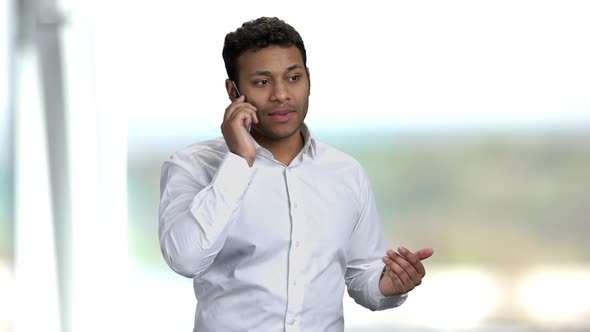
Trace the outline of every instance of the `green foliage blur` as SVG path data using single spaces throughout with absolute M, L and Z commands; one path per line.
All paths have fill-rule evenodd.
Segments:
M 586 243 L 590 232 L 590 135 L 588 131 L 580 130 L 475 131 L 370 133 L 365 132 L 336 135 L 316 135 L 319 139 L 357 158 L 365 168 L 371 180 L 389 246 L 405 245 L 411 248 L 434 247 L 436 252 L 434 262 L 442 265 L 467 264 L 494 267 L 523 267 L 553 264 L 578 264 L 590 261 L 590 252 Z M 157 153 L 130 150 L 128 180 L 130 253 L 138 263 L 153 266 L 163 266 L 157 235 L 160 166 L 167 156 L 191 142 L 187 139 L 168 143 Z

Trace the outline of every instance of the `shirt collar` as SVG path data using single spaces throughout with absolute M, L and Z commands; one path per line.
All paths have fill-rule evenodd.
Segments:
M 316 154 L 317 150 L 317 141 L 313 137 L 310 130 L 309 129 L 305 123 L 304 123 L 301 128 L 301 132 L 303 136 L 304 140 L 304 146 L 302 150 L 303 155 L 307 155 L 313 159 L 315 159 Z
M 308 127 L 304 122 L 301 127 L 301 133 L 304 139 L 304 145 L 300 154 L 300 155 L 304 156 L 308 156 L 312 159 L 315 159 L 317 151 L 317 143 L 316 139 L 312 136 L 311 132 Z M 264 154 L 269 154 L 272 158 L 272 154 L 266 149 L 260 145 L 253 139 L 257 152 Z

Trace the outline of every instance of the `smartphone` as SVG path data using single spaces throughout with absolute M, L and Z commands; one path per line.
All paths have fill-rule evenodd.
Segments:
M 231 81 L 232 84 L 235 90 L 236 96 L 237 97 L 239 98 L 241 95 L 240 91 L 239 90 L 235 81 Z M 248 123 L 247 127 L 247 131 L 250 132 L 252 121 L 252 120 Z

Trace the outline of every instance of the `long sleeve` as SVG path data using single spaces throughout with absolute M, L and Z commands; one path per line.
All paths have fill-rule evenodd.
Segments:
M 399 306 L 405 302 L 407 295 L 386 297 L 379 291 L 379 279 L 384 265 L 381 261 L 381 257 L 386 254 L 387 246 L 380 223 L 373 192 L 365 172 L 361 170 L 360 179 L 361 200 L 363 208 L 358 222 L 351 237 L 347 253 L 347 266 L 345 278 L 349 295 L 359 304 L 371 310 L 382 310 Z
M 159 231 L 161 248 L 168 265 L 179 274 L 194 278 L 193 287 L 198 302 L 195 316 L 195 330 L 218 331 L 250 330 L 255 331 L 344 331 L 343 298 L 345 287 L 357 303 L 372 310 L 380 310 L 398 306 L 404 302 L 406 295 L 386 297 L 379 292 L 379 279 L 383 265 L 381 258 L 387 249 L 368 178 L 360 164 L 351 157 L 306 135 L 308 139 L 300 153 L 288 166 L 274 160 L 272 152 L 257 145 L 257 157 L 251 169 L 245 160 L 229 152 L 222 137 L 200 142 L 176 152 L 162 167 Z
M 167 264 L 176 272 L 187 277 L 196 277 L 209 267 L 223 246 L 227 235 L 227 230 L 239 209 L 240 202 L 255 174 L 243 158 L 228 152 L 217 166 L 207 160 L 199 160 L 189 155 L 175 155 L 163 164 L 160 185 L 161 195 L 158 231 L 161 249 Z

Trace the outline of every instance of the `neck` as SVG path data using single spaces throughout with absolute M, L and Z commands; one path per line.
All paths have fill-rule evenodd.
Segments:
M 289 137 L 281 140 L 273 140 L 262 137 L 255 137 L 256 141 L 263 147 L 270 151 L 273 155 L 275 159 L 285 165 L 289 165 L 298 153 L 303 149 L 304 143 L 303 135 L 300 128 L 296 133 Z

